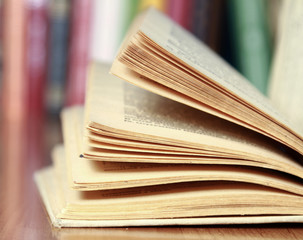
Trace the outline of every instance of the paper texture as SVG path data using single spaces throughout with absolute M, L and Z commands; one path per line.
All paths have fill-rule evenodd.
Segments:
M 144 14 L 138 17 L 129 32 L 112 67 L 111 72 L 124 79 L 156 93 L 199 109 L 219 117 L 254 130 L 281 142 L 299 152 L 303 154 L 303 141 L 298 129 L 286 121 L 276 109 L 272 107 L 268 100 L 255 89 L 241 76 L 210 50 L 184 30 L 179 27 L 155 9 L 151 9 Z
M 118 220 L 93 220 L 61 219 L 56 216 L 60 212 L 57 205 L 55 200 L 56 196 L 53 194 L 55 190 L 55 185 L 51 184 L 53 179 L 51 174 L 53 169 L 49 168 L 39 172 L 35 174 L 35 179 L 43 199 L 52 222 L 54 226 L 59 227 L 93 227 L 126 226 L 150 226 L 173 225 L 193 225 L 224 224 L 248 224 L 284 222 L 302 222 L 303 218 L 299 215 L 261 216 L 251 216 L 219 217 L 209 217 L 187 218 L 181 218 L 169 219 L 165 218 L 161 219 L 148 219 Z
M 302 129 L 303 115 L 302 108 L 303 110 L 303 96 L 302 92 L 303 88 L 303 67 L 302 69 L 303 61 L 302 59 L 303 51 L 302 43 L 303 39 L 303 14 L 302 16 L 303 6 L 302 1 L 298 0 L 291 0 L 289 1 L 284 1 L 282 7 L 283 12 L 282 12 L 278 31 L 279 30 L 277 37 L 278 41 L 274 61 L 270 85 L 269 94 L 272 101 L 291 121 Z
M 104 161 L 116 161 L 120 157 L 122 161 L 176 163 L 198 163 L 205 158 L 211 163 L 222 163 L 221 160 L 237 160 L 252 161 L 251 165 L 261 163 L 269 165 L 273 168 L 283 171 L 286 169 L 297 176 L 302 176 L 302 166 L 288 156 L 271 140 L 259 134 L 221 119 L 149 92 L 131 85 L 113 76 L 107 74 L 107 67 L 96 63 L 91 67 L 85 111 L 85 123 L 88 129 L 88 135 L 90 139 L 92 131 L 96 135 L 115 137 L 122 143 L 122 139 L 155 144 L 159 144 L 164 152 L 165 145 L 183 148 L 189 155 L 165 154 L 151 150 L 139 151 L 134 150 L 114 152 L 113 148 L 109 148 L 104 145 L 98 147 L 97 142 L 84 141 L 84 156 L 89 159 Z M 191 154 L 191 149 L 200 150 Z M 109 158 L 116 156 L 116 160 Z M 238 164 L 250 164 L 244 162 Z M 210 162 L 212 157 L 214 161 Z

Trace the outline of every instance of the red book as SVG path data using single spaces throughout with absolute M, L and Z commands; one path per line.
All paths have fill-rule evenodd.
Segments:
M 26 19 L 26 9 L 23 0 L 4 0 L 3 5 L 3 71 L 1 89 L 2 105 L 0 109 L 1 127 L 1 140 L 0 163 L 1 187 L 6 193 L 2 195 L 1 204 L 2 208 L 1 215 L 8 220 L 1 222 L 1 228 L 6 230 L 1 233 L 1 238 L 11 239 L 20 237 L 22 236 L 15 236 L 16 230 L 16 224 L 8 224 L 8 222 L 13 223 L 18 223 L 20 216 L 16 210 L 23 202 L 24 196 L 20 196 L 21 191 L 25 186 L 21 184 L 16 184 L 16 180 L 23 178 L 24 174 L 24 161 L 27 161 L 26 150 L 27 152 L 26 143 L 27 111 L 26 112 L 27 102 L 26 92 L 27 86 L 25 76 L 25 41 Z M 14 215 L 10 214 L 15 211 Z
M 34 1 L 26 1 L 27 14 L 26 51 L 26 73 L 27 83 L 29 124 L 27 128 L 28 132 L 28 149 L 30 158 L 39 161 L 44 153 L 43 139 L 44 135 L 45 119 L 44 117 L 46 113 L 45 101 L 47 68 L 48 35 L 48 0 L 36 0 Z
M 168 14 L 170 17 L 172 19 L 184 28 L 190 31 L 191 31 L 192 27 L 193 22 L 192 24 L 193 19 L 192 14 L 193 16 L 193 7 L 194 1 L 192 0 L 169 0 L 168 5 Z
M 2 139 L 1 148 L 2 148 L 1 155 L 1 162 L 5 167 L 3 165 L 2 169 L 4 173 L 10 175 L 9 171 L 13 171 L 19 161 L 24 158 L 25 149 L 24 144 L 27 114 L 26 109 L 26 91 L 27 85 L 25 79 L 25 40 L 26 18 L 26 9 L 23 0 L 5 0 L 2 5 L 3 15 L 2 14 L 3 24 L 3 69 L 1 95 L 2 99 L 1 116 L 1 141 Z
M 66 94 L 65 105 L 69 106 L 71 105 L 84 104 L 87 73 L 87 68 L 89 60 L 90 26 L 92 7 L 92 0 L 73 0 L 71 8 L 71 18 L 70 41 L 68 63 L 68 69 L 66 90 Z

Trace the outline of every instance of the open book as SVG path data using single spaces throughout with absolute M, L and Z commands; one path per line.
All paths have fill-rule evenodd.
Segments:
M 221 59 L 190 35 L 154 9 L 150 9 L 136 19 L 111 69 L 118 77 L 108 74 L 110 68 L 99 63 L 91 63 L 85 107 L 75 107 L 63 110 L 62 117 L 64 146 L 57 146 L 53 152 L 54 165 L 38 172 L 35 178 L 54 226 L 112 226 L 218 224 L 283 222 L 303 222 L 303 167 L 302 163 L 303 143 L 300 130 L 286 121 L 270 104 L 267 99 L 257 92 L 252 86 Z M 126 80 L 144 88 L 134 86 L 119 78 Z

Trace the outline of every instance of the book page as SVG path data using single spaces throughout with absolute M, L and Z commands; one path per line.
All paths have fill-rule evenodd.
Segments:
M 282 188 L 288 191 L 303 192 L 303 188 L 293 180 L 287 178 L 280 173 L 260 168 L 252 168 L 240 166 L 227 166 L 219 165 L 220 161 L 214 165 L 206 165 L 158 164 L 108 162 L 92 161 L 79 158 L 81 142 L 83 138 L 82 124 L 84 111 L 82 107 L 74 107 L 65 110 L 62 115 L 63 127 L 65 144 L 65 148 L 57 146 L 53 151 L 53 158 L 56 163 L 67 164 L 68 178 L 72 177 L 73 182 L 72 187 L 84 190 L 120 188 L 168 183 L 184 181 L 194 181 L 221 180 L 249 182 L 270 185 L 277 188 Z M 230 164 L 238 165 L 239 164 L 246 164 L 241 161 L 230 161 Z
M 124 188 L 138 186 L 144 186 L 160 184 L 174 183 L 183 181 L 187 182 L 192 181 L 221 181 L 219 180 L 254 183 L 269 186 L 303 195 L 303 188 L 301 184 L 283 174 L 273 171 L 260 168 L 247 167 L 243 166 L 205 165 L 159 164 L 130 163 L 112 162 L 104 162 L 87 160 L 79 158 L 79 147 L 76 143 L 82 140 L 79 124 L 72 124 L 74 119 L 81 123 L 81 115 L 83 118 L 83 109 L 76 107 L 65 110 L 63 117 L 64 127 L 65 137 L 64 135 L 65 142 L 73 142 L 73 144 L 66 144 L 65 150 L 62 146 L 57 146 L 53 151 L 53 159 L 58 173 L 65 161 L 67 165 L 67 176 L 72 175 L 73 189 L 90 190 Z M 78 139 L 74 143 L 73 139 Z M 68 150 L 68 154 L 64 153 Z
M 258 91 L 242 76 L 227 63 L 218 56 L 197 39 L 162 14 L 151 8 L 147 13 L 142 24 L 140 26 L 140 31 L 143 33 L 161 47 L 174 55 L 192 68 L 196 69 L 201 75 L 211 79 L 217 84 L 224 88 L 229 90 L 237 96 L 268 115 L 273 117 L 283 124 L 290 126 L 290 123 L 280 114 L 278 112 L 262 94 Z
M 192 146 L 216 154 L 219 158 L 221 153 L 230 154 L 237 158 L 261 161 L 278 162 L 302 168 L 300 165 L 294 162 L 281 151 L 274 141 L 259 134 L 242 127 L 171 100 L 162 97 L 142 89 L 129 84 L 107 73 L 108 67 L 95 63 L 91 69 L 90 77 L 88 87 L 87 101 L 85 109 L 86 113 L 86 125 L 91 129 L 95 129 L 107 133 L 112 132 L 129 139 L 134 139 L 139 140 L 179 146 Z M 119 156 L 127 156 L 125 153 Z M 98 155 L 98 150 L 94 152 Z
M 65 219 L 58 217 L 58 213 L 63 210 L 56 202 L 57 195 L 57 191 L 60 185 L 53 183 L 55 182 L 54 177 L 53 171 L 52 167 L 35 172 L 35 181 L 52 223 L 56 227 L 118 227 L 141 226 L 182 225 L 200 225 L 223 224 L 249 224 L 287 222 L 291 223 L 303 221 L 302 215 L 287 215 L 283 214 L 266 216 L 257 215 L 243 216 L 231 216 L 205 217 L 183 218 L 169 218 L 165 217 L 161 219 L 150 219 L 132 220 L 128 219 L 124 220 L 93 220 Z
M 302 214 L 302 204 L 301 197 L 266 187 L 250 184 L 221 182 L 189 183 L 173 184 L 158 186 L 99 191 L 80 192 L 69 189 L 64 178 L 66 172 L 62 171 L 62 182 L 57 182 L 53 174 L 47 174 L 48 178 L 39 179 L 46 182 L 55 181 L 55 187 L 52 192 L 65 193 L 63 196 L 66 204 L 59 212 L 56 216 L 57 218 L 78 219 L 128 219 L 163 218 L 206 216 L 241 215 L 272 214 Z M 48 169 L 44 173 L 50 173 L 52 170 Z M 278 197 L 281 201 L 275 201 Z M 45 191 L 51 190 L 46 187 Z M 59 195 L 52 194 L 54 197 Z
M 227 143 L 231 140 L 240 142 L 244 141 L 244 136 L 240 132 L 246 131 L 246 129 L 184 105 L 162 97 L 127 83 L 107 73 L 109 69 L 105 66 L 95 63 L 92 67 L 90 80 L 88 85 L 88 89 L 86 109 L 86 125 L 92 123 L 98 123 L 110 127 L 131 131 L 135 133 L 143 133 L 165 137 L 170 136 L 170 138 L 195 143 L 200 142 L 205 135 L 214 140 L 221 140 Z M 248 131 L 248 133 L 258 137 L 260 135 Z M 248 139 L 247 144 L 253 144 Z
M 212 114 L 258 132 L 271 138 L 276 140 L 302 154 L 303 152 L 303 139 L 299 130 L 276 113 L 277 111 L 270 105 L 269 101 L 250 85 L 250 83 L 240 78 L 236 78 L 236 72 L 230 68 L 227 64 L 211 51 L 204 47 L 199 50 L 200 44 L 198 40 L 172 22 L 163 15 L 155 10 L 151 9 L 138 17 L 131 28 L 113 64 L 111 71 L 114 74 L 132 83 L 168 98 L 172 99 Z M 208 68 L 217 72 L 216 68 L 224 72 L 216 77 L 208 73 Z M 177 53 L 168 49 L 166 45 L 174 44 L 175 40 L 180 42 L 176 43 L 177 49 Z M 178 52 L 182 50 L 189 59 L 186 61 L 178 57 Z M 205 64 L 205 71 L 200 67 L 195 66 L 196 62 Z M 163 20 L 163 24 L 158 24 L 159 19 Z M 191 57 L 191 49 L 196 50 Z M 201 59 L 196 59 L 196 52 Z M 178 33 L 172 34 L 176 28 Z M 160 39 L 164 40 L 159 44 Z M 173 40 L 169 39 L 172 35 Z M 225 82 L 225 85 L 220 83 Z
M 253 214 L 254 215 L 231 216 L 205 217 L 183 218 L 167 218 L 167 216 L 161 219 L 138 219 L 132 220 L 128 219 L 122 220 L 103 220 L 97 219 L 88 221 L 87 219 L 83 220 L 71 218 L 69 219 L 59 217 L 58 213 L 63 211 L 64 207 L 58 205 L 56 201 L 58 196 L 59 190 L 63 186 L 55 183 L 55 177 L 53 168 L 49 167 L 35 173 L 35 180 L 44 203 L 53 225 L 56 227 L 105 227 L 146 226 L 177 225 L 199 225 L 222 224 L 246 224 L 267 223 L 288 222 L 292 223 L 297 222 L 302 222 L 303 219 L 301 215 L 286 215 L 284 214 L 264 216 Z
M 278 32 L 278 41 L 274 61 L 272 74 L 269 91 L 270 100 L 294 123 L 302 128 L 303 116 L 303 92 L 302 94 L 303 86 L 303 57 L 303 48 L 302 44 L 303 40 L 303 1 L 298 0 L 283 1 L 282 10 L 283 10 L 280 21 Z

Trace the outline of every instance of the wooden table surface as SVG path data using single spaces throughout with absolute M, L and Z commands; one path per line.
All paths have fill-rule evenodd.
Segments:
M 171 239 L 180 239 L 184 240 L 191 239 L 303 239 L 303 224 L 295 224 L 281 225 L 275 224 L 269 225 L 213 226 L 173 227 L 168 227 L 108 228 L 69 228 L 57 229 L 52 227 L 45 209 L 33 180 L 33 173 L 38 169 L 50 163 L 49 153 L 44 156 L 41 151 L 40 140 L 36 137 L 32 146 L 27 144 L 26 152 L 19 146 L 14 145 L 12 149 L 8 150 L 5 142 L 2 146 L 0 165 L 1 174 L 0 179 L 0 239 L 28 239 L 32 240 L 49 239 L 108 239 L 113 240 L 117 239 L 121 240 L 128 239 L 142 240 Z

